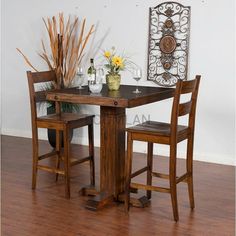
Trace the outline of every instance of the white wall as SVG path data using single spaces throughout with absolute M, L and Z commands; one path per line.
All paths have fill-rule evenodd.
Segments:
M 2 37 L 2 52 L 1 56 L 2 62 L 1 80 L 2 108 L 2 134 L 31 137 L 30 124 L 30 112 L 27 83 L 25 71 L 29 69 L 15 48 L 20 47 L 36 67 L 43 70 L 47 68 L 36 54 L 40 49 L 40 39 L 47 36 L 41 17 L 51 16 L 63 11 L 65 15 L 72 14 L 87 18 L 87 24 L 97 24 L 97 29 L 94 40 L 87 57 L 94 56 L 97 62 L 102 49 L 109 48 L 114 45 L 120 51 L 125 51 L 132 56 L 132 60 L 142 67 L 146 76 L 148 25 L 148 7 L 157 5 L 163 1 L 151 0 L 122 0 L 118 1 L 106 0 L 95 1 L 89 0 L 59 0 L 43 0 L 39 1 L 25 0 L 2 0 L 2 25 L 1 29 Z M 198 0 L 190 1 L 178 1 L 184 5 L 191 5 L 190 63 L 189 67 L 191 79 L 196 74 L 202 74 L 197 114 L 195 145 L 195 159 L 212 162 L 234 165 L 235 151 L 235 61 L 234 53 L 235 49 L 235 18 L 235 11 L 234 0 Z M 167 120 L 169 115 L 171 101 L 161 102 L 127 110 L 128 123 L 132 123 L 137 114 L 148 116 L 152 119 Z M 122 84 L 135 84 L 129 73 L 122 73 Z M 99 114 L 99 107 L 83 106 L 83 111 Z M 99 126 L 95 124 L 95 143 L 99 146 Z M 86 143 L 86 135 L 83 129 L 78 134 L 82 143 Z M 146 145 L 140 144 L 135 146 L 135 150 L 142 152 L 146 150 Z M 157 146 L 160 154 L 166 153 L 166 148 Z M 103 43 L 96 55 L 96 48 L 105 36 Z M 180 144 L 180 155 L 183 156 L 184 145 Z M 155 86 L 152 82 L 143 81 L 142 84 Z M 41 133 L 41 138 L 46 138 L 45 133 Z

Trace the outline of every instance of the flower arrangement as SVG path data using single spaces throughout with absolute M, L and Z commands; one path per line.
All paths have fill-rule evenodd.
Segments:
M 108 71 L 109 74 L 119 74 L 120 71 L 124 70 L 129 62 L 128 61 L 124 56 L 120 56 L 116 54 L 114 46 L 113 48 L 112 46 L 111 50 L 108 50 L 104 51 L 103 55 L 105 59 L 106 62 L 104 66 Z
M 110 91 L 114 91 L 119 89 L 120 85 L 121 77 L 119 73 L 121 71 L 127 69 L 132 65 L 135 64 L 126 57 L 127 56 L 116 54 L 115 47 L 112 47 L 111 50 L 106 50 L 103 52 L 103 56 L 105 59 L 105 63 L 104 65 L 108 72 L 108 73 L 106 76 L 106 82 Z

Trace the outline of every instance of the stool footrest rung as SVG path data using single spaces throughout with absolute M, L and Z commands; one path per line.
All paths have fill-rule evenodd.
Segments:
M 170 193 L 170 189 L 168 188 L 153 186 L 147 185 L 136 183 L 131 183 L 130 186 L 131 188 L 135 188 L 140 189 L 154 191 L 159 192 Z
M 177 182 L 176 180 L 177 183 L 182 182 L 187 182 L 188 177 L 190 177 L 190 173 L 184 173 L 186 174 L 181 175 L 183 176 L 177 177 Z
M 70 161 L 71 166 L 79 164 L 84 162 L 87 161 L 91 160 L 91 156 L 87 156 L 89 157 L 80 158 L 82 159 L 71 158 L 71 163 Z
M 49 167 L 48 166 L 38 165 L 37 168 L 41 170 L 47 171 L 53 173 L 57 173 L 63 175 L 65 175 L 65 172 L 61 170 Z
M 54 150 L 50 152 L 42 155 L 38 157 L 38 160 L 43 160 L 43 159 L 51 157 L 56 155 L 59 153 L 55 150 Z
M 180 182 L 187 182 L 187 179 L 190 175 L 190 173 L 186 173 L 180 176 L 181 177 L 176 177 L 176 183 L 178 184 Z M 166 179 L 169 179 L 170 178 L 168 174 L 164 174 L 155 172 L 152 172 L 152 176 L 155 177 Z
M 152 172 L 152 176 L 155 177 L 166 179 L 169 179 L 169 175 L 167 174 L 160 173 L 156 172 Z
M 148 167 L 145 167 L 141 169 L 136 171 L 135 172 L 131 174 L 131 178 L 133 178 L 138 175 L 139 175 L 148 170 Z

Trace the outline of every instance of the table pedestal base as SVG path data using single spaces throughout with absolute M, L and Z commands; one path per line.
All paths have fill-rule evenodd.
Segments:
M 150 204 L 150 200 L 145 196 L 143 196 L 139 198 L 130 197 L 130 204 L 134 207 L 142 208 L 146 207 Z M 120 194 L 118 198 L 118 201 L 123 202 L 124 202 L 125 197 L 124 194 Z
M 109 205 L 108 204 L 113 202 L 114 201 L 114 197 L 111 195 L 107 193 L 103 192 L 100 193 L 96 196 L 91 199 L 88 200 L 85 206 L 85 208 L 91 210 L 95 211 L 100 209 L 104 207 L 105 205 Z
M 84 186 L 79 192 L 79 194 L 82 196 L 93 196 L 93 198 L 89 199 L 84 207 L 90 210 L 96 211 L 102 208 L 106 205 L 111 203 L 115 201 L 114 197 L 110 194 L 105 192 L 100 192 L 93 186 Z M 142 208 L 146 207 L 150 204 L 150 200 L 145 196 L 139 197 L 141 198 L 130 197 L 130 204 L 134 207 Z M 119 194 L 117 201 L 123 203 L 125 198 L 124 194 Z M 131 189 L 131 192 L 136 193 L 137 193 L 137 189 Z
M 79 195 L 84 196 L 95 196 L 99 194 L 99 191 L 94 187 L 96 186 L 88 185 L 90 186 L 85 186 L 79 190 Z

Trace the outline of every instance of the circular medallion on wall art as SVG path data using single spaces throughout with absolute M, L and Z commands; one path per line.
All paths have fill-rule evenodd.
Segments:
M 163 53 L 167 54 L 171 54 L 176 48 L 176 41 L 174 37 L 170 35 L 165 35 L 165 36 L 161 38 L 160 43 L 160 49 Z

